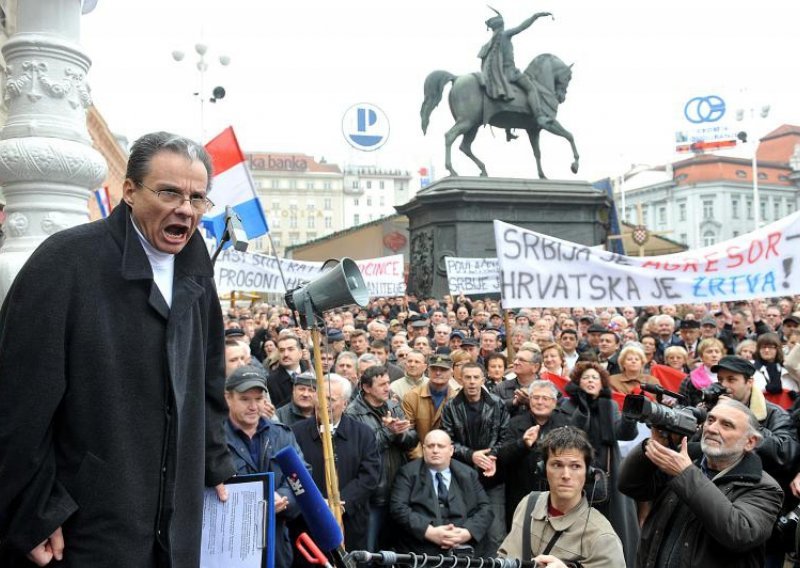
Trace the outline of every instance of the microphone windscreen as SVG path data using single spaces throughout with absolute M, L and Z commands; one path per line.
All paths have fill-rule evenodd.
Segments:
M 295 449 L 288 445 L 275 454 L 275 459 L 280 466 L 294 495 L 313 539 L 317 546 L 324 551 L 336 550 L 343 542 L 342 531 L 322 495 Z

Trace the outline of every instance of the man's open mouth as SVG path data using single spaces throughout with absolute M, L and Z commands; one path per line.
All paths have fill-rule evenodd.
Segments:
M 186 237 L 190 228 L 184 225 L 172 224 L 165 227 L 164 231 L 169 238 L 176 239 L 182 239 Z

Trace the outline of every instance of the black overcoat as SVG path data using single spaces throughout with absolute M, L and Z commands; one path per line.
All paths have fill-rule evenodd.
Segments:
M 223 392 L 224 368 L 223 325 L 208 252 L 198 233 L 175 258 L 173 302 L 170 310 L 153 281 L 151 267 L 130 219 L 130 210 L 123 202 L 106 219 L 64 230 L 48 238 L 33 254 L 17 276 L 0 313 L 0 538 L 3 542 L 0 566 L 26 565 L 17 553 L 32 549 L 62 525 L 65 539 L 65 559 L 61 566 L 154 566 L 157 538 L 168 551 L 172 567 L 197 567 L 204 488 L 222 482 L 234 472 L 225 444 L 222 423 L 227 413 Z
M 346 550 L 366 550 L 367 526 L 369 515 L 369 501 L 378 484 L 380 477 L 381 461 L 373 431 L 367 426 L 344 414 L 332 438 L 341 500 L 345 505 L 345 513 L 343 517 Z M 311 467 L 312 478 L 320 490 L 323 496 L 327 497 L 323 448 L 316 417 L 312 417 L 294 424 L 292 429 L 306 461 Z

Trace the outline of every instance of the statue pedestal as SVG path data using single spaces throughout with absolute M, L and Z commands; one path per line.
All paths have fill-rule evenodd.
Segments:
M 409 290 L 418 296 L 439 298 L 449 293 L 444 257 L 496 257 L 493 224 L 496 219 L 555 237 L 586 245 L 594 246 L 605 242 L 607 236 L 610 201 L 606 193 L 595 188 L 588 182 L 479 177 L 448 177 L 434 183 L 418 193 L 412 201 L 395 209 L 409 217 L 410 263 Z

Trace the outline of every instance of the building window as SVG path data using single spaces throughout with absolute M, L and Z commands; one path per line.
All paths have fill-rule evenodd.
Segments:
M 307 204 L 307 209 L 310 213 L 311 212 L 315 211 L 316 207 L 316 205 L 315 201 L 308 201 Z
M 317 233 L 315 232 L 308 232 L 306 236 L 307 240 L 311 241 L 317 238 Z
M 661 224 L 666 224 L 667 220 L 667 216 L 666 207 L 664 206 L 660 206 L 658 210 L 659 222 Z
M 305 185 L 306 189 L 311 190 L 315 189 L 314 188 L 314 182 L 312 181 L 307 181 Z
M 316 228 L 315 225 L 315 218 L 314 216 L 310 216 L 308 217 L 307 218 L 307 227 L 308 229 L 312 229 Z
M 324 209 L 327 210 L 331 210 L 332 208 L 332 199 L 330 198 L 324 198 Z
M 760 172 L 758 174 L 758 179 L 761 180 L 766 180 L 768 177 L 766 173 Z
M 703 232 L 703 243 L 705 247 L 712 246 L 716 243 L 716 237 L 714 232 L 710 230 Z
M 679 203 L 679 221 L 686 221 L 687 219 L 687 207 L 685 202 L 681 202 L 683 203 Z
M 358 214 L 354 214 L 353 219 L 353 221 L 354 225 L 358 225 L 360 222 L 360 215 Z
M 738 197 L 732 197 L 731 200 L 731 207 L 732 215 L 731 215 L 733 219 L 738 219 L 739 217 L 739 201 Z
M 385 205 L 385 201 L 384 196 L 381 195 L 379 199 L 379 203 L 380 207 L 384 207 Z
M 681 233 L 680 236 L 680 242 L 684 244 L 687 244 L 687 234 L 685 233 Z
M 297 189 L 297 181 L 295 180 L 290 180 L 289 183 L 289 188 L 292 189 Z
M 352 182 L 352 188 L 355 189 L 359 189 L 359 182 L 360 181 L 356 180 Z
M 640 222 L 645 225 L 648 225 L 648 206 L 643 204 L 642 206 L 641 204 L 641 219 L 640 221 L 637 217 L 636 221 L 637 225 Z
M 296 201 L 291 201 L 289 205 L 289 210 L 292 211 L 297 211 L 298 207 L 298 205 Z
M 763 200 L 760 200 L 760 217 L 762 221 L 766 219 L 767 217 L 767 202 L 765 199 L 761 199 Z
M 279 189 L 280 187 L 280 180 L 276 179 L 272 179 L 270 183 L 270 187 L 273 189 Z
M 747 173 L 743 170 L 736 170 L 736 176 L 740 178 L 744 178 L 747 177 Z
M 787 211 L 787 215 L 792 214 L 795 210 L 795 203 L 791 202 L 793 201 L 788 201 L 786 211 Z
M 357 207 L 359 206 L 359 200 L 358 198 L 354 198 L 353 201 L 353 205 Z
M 331 229 L 332 227 L 332 218 L 328 216 L 327 215 L 324 219 L 324 227 L 327 229 Z
M 740 232 L 738 231 L 733 231 L 733 237 L 735 238 L 739 236 L 740 234 Z
M 371 207 L 372 205 L 372 199 L 371 197 L 367 197 L 367 206 Z
M 385 189 L 385 183 L 384 181 L 380 181 L 379 184 L 379 189 Z
M 776 199 L 774 202 L 774 220 L 777 220 L 781 218 L 781 205 L 780 201 Z
M 746 202 L 746 215 L 748 220 L 752 220 L 754 217 L 753 204 L 751 199 L 747 199 Z
M 276 229 L 280 228 L 281 224 L 281 220 L 279 216 L 275 215 L 274 218 L 269 219 L 269 226 L 274 229 Z
M 293 216 L 289 218 L 289 228 L 294 229 L 298 228 L 298 222 L 297 217 Z
M 366 189 L 371 189 L 372 187 L 372 182 L 368 180 L 367 182 L 366 180 Z
M 281 236 L 280 234 L 272 233 L 272 241 L 274 245 L 275 248 L 277 249 L 281 247 Z
M 289 245 L 294 245 L 300 242 L 300 233 L 298 232 L 289 232 L 288 235 Z
M 323 185 L 323 189 L 326 190 L 331 190 L 332 188 L 332 183 L 330 182 L 324 182 Z
M 703 219 L 714 219 L 714 205 L 713 200 L 703 200 Z

